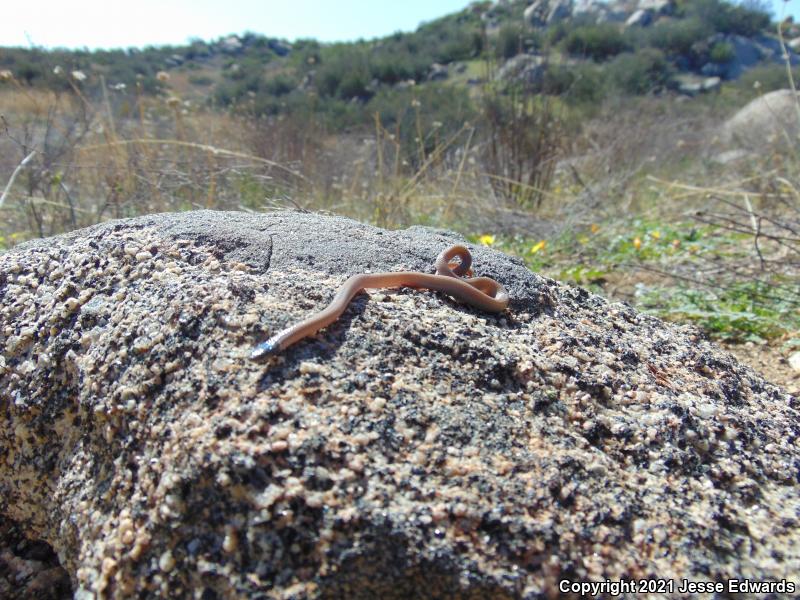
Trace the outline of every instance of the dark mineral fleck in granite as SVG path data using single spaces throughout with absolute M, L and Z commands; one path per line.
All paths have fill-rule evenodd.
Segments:
M 338 323 L 261 365 L 247 359 L 255 344 L 326 305 L 344 278 L 359 272 L 410 269 L 432 272 L 434 258 L 458 236 L 423 228 L 389 232 L 341 218 L 289 213 L 255 215 L 203 211 L 119 221 L 17 247 L 0 258 L 0 514 L 33 539 L 50 545 L 68 574 L 76 598 L 534 598 L 558 596 L 558 582 L 652 577 L 700 580 L 800 578 L 800 412 L 797 401 L 695 333 L 528 272 L 520 262 L 487 248 L 473 248 L 475 271 L 502 281 L 513 297 L 510 309 L 502 315 L 486 315 L 429 291 L 382 290 L 359 296 Z

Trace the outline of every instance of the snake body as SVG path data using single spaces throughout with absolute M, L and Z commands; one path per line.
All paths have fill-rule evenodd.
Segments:
M 250 356 L 252 360 L 263 361 L 336 321 L 346 309 L 353 297 L 365 288 L 396 288 L 401 287 L 422 288 L 443 292 L 465 303 L 487 312 L 498 313 L 504 311 L 509 302 L 508 293 L 500 283 L 488 277 L 471 277 L 471 255 L 468 249 L 461 245 L 455 245 L 441 252 L 436 260 L 436 274 L 408 271 L 358 274 L 347 279 L 337 292 L 328 306 L 316 314 L 294 325 L 282 330 L 254 348 Z

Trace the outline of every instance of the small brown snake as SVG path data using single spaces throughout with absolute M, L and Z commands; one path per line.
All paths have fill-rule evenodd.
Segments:
M 472 257 L 467 248 L 456 244 L 440 253 L 436 260 L 436 274 L 407 271 L 357 274 L 347 279 L 326 308 L 311 317 L 281 331 L 255 347 L 250 356 L 251 360 L 262 361 L 284 350 L 291 345 L 329 325 L 339 318 L 355 295 L 365 288 L 395 288 L 400 287 L 423 288 L 443 292 L 463 302 L 487 312 L 500 313 L 508 306 L 509 298 L 507 291 L 499 282 L 487 277 L 470 277 Z M 450 262 L 457 258 L 459 262 Z

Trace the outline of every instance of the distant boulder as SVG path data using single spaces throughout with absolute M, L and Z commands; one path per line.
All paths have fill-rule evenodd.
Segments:
M 634 0 L 619 0 L 608 2 L 600 0 L 575 0 L 572 16 L 596 23 L 627 23 L 633 15 L 642 10 L 642 15 L 637 15 L 636 20 L 637 24 L 645 24 L 638 21 L 648 18 L 647 25 L 652 20 L 652 16 L 659 10 L 646 3 L 642 7 Z
M 546 65 L 544 57 L 525 54 L 520 54 L 508 60 L 504 64 L 497 72 L 495 78 L 499 80 L 508 81 L 521 81 L 536 86 L 541 86 L 546 70 Z
M 724 79 L 735 79 L 742 75 L 746 70 L 755 66 L 764 61 L 781 64 L 785 61 L 782 49 L 778 40 L 772 37 L 763 35 L 752 38 L 736 35 L 716 34 L 708 39 L 707 43 L 710 47 L 723 42 L 731 47 L 733 55 L 729 62 L 723 64 L 708 62 L 701 69 L 701 74 L 708 76 L 718 76 Z M 789 53 L 788 57 L 792 65 L 800 64 L 800 56 L 791 49 L 787 49 Z
M 766 57 L 776 61 L 782 62 L 785 60 L 784 53 L 779 40 L 775 37 L 762 34 L 755 37 L 754 40 L 759 46 Z M 790 52 L 789 57 L 793 65 L 800 63 L 800 56 L 794 54 L 794 52 Z
M 797 146 L 800 133 L 800 122 L 798 118 L 798 104 L 800 97 L 789 88 L 768 93 L 754 100 L 742 108 L 724 124 L 722 131 L 722 141 L 746 148 L 753 148 L 781 141 L 787 141 L 793 146 Z
M 413 79 L 406 80 L 401 80 L 394 84 L 393 89 L 398 90 L 403 90 L 408 89 L 416 85 L 416 81 Z
M 575 16 L 583 14 L 591 14 L 600 12 L 606 10 L 608 7 L 608 3 L 601 0 L 575 0 L 573 9 L 573 13 Z
M 277 39 L 270 39 L 267 43 L 268 47 L 277 55 L 282 57 L 287 55 L 291 52 L 292 48 L 291 44 Z
M 449 75 L 449 71 L 447 66 L 439 63 L 433 63 L 430 68 L 427 77 L 427 81 L 439 81 L 447 79 Z
M 653 14 L 651 11 L 643 9 L 638 9 L 628 17 L 628 18 L 625 22 L 625 26 L 628 27 L 638 26 L 643 27 L 650 25 L 653 19 Z
M 672 14 L 674 10 L 674 0 L 613 0 L 609 2 L 601 0 L 534 0 L 525 10 L 523 14 L 525 23 L 533 27 L 546 27 L 568 18 L 580 18 L 584 21 L 599 23 L 609 22 L 616 23 L 625 23 L 629 25 L 647 25 L 654 21 L 658 16 Z
M 178 67 L 183 64 L 185 59 L 182 55 L 178 54 L 173 54 L 165 60 L 165 64 L 169 67 Z
M 674 0 L 639 0 L 637 9 L 649 11 L 657 15 L 671 15 L 674 11 L 675 5 Z
M 752 161 L 757 159 L 757 155 L 743 149 L 739 148 L 735 149 L 727 150 L 711 156 L 712 161 L 720 165 L 730 165 L 747 161 Z
M 533 4 L 529 5 L 523 12 L 523 17 L 525 24 L 534 27 L 540 27 L 544 25 L 546 12 L 544 8 L 547 4 L 547 0 L 536 0 Z
M 523 16 L 525 23 L 531 26 L 536 27 L 548 26 L 572 16 L 574 7 L 573 0 L 536 0 L 524 10 Z
M 716 76 L 703 78 L 690 75 L 685 75 L 677 78 L 677 88 L 680 93 L 689 96 L 696 96 L 700 94 L 709 92 L 716 91 L 721 87 L 721 78 Z
M 237 54 L 241 52 L 243 48 L 243 44 L 237 35 L 232 35 L 219 42 L 220 49 L 224 52 L 232 54 Z

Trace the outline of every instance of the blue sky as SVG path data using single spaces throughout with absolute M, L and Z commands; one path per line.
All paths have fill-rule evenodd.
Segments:
M 470 0 L 145 0 L 127 1 L 109 0 L 6 0 L 0 15 L 0 46 L 28 46 L 32 44 L 45 47 L 102 48 L 185 43 L 190 38 L 212 39 L 227 34 L 248 31 L 291 40 L 301 37 L 312 37 L 324 41 L 342 41 L 383 36 L 399 30 L 408 31 L 415 29 L 421 21 L 428 21 L 465 7 Z M 800 0 L 786 2 L 787 13 L 800 17 Z M 770 0 L 776 16 L 780 14 L 783 0 Z

